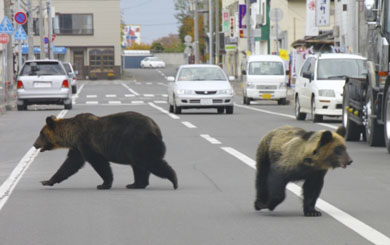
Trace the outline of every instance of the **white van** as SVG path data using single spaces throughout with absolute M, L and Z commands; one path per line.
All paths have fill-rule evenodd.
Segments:
M 249 105 L 251 100 L 277 100 L 279 105 L 283 105 L 286 104 L 287 90 L 286 86 L 287 78 L 284 61 L 278 56 L 274 55 L 254 55 L 248 57 L 246 64 L 245 70 L 242 71 L 243 79 L 243 104 Z

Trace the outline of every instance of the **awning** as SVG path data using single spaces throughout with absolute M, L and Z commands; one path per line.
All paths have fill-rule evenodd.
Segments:
M 53 46 L 53 53 L 56 54 L 64 54 L 66 53 L 66 49 L 65 47 L 61 47 Z M 22 45 L 22 54 L 28 54 L 28 45 Z M 34 52 L 35 54 L 39 54 L 40 52 L 40 48 L 38 47 L 34 47 Z

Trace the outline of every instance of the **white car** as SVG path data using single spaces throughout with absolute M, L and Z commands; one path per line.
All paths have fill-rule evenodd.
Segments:
M 141 66 L 141 68 L 164 68 L 166 66 L 165 62 L 160 59 L 156 57 L 147 57 L 143 59 L 140 64 Z
M 224 113 L 226 109 L 226 114 L 233 114 L 233 90 L 229 80 L 235 79 L 232 77 L 227 77 L 224 71 L 218 65 L 183 65 L 179 67 L 176 77 L 168 77 L 169 84 L 168 89 L 168 95 L 169 111 L 179 115 L 182 111 L 182 109 L 201 108 L 216 108 L 218 113 Z
M 284 61 L 279 56 L 273 55 L 253 55 L 248 57 L 246 64 L 245 70 L 242 71 L 243 79 L 243 104 L 249 105 L 252 100 L 276 100 L 280 106 L 286 104 L 287 90 L 286 86 L 287 82 L 287 76 Z
M 78 93 L 77 92 L 77 77 L 78 71 L 74 71 L 73 67 L 72 67 L 71 63 L 67 62 L 64 62 L 63 64 L 71 80 L 72 92 L 74 94 Z
M 330 54 L 312 55 L 307 57 L 296 79 L 295 92 L 295 115 L 297 120 L 305 120 L 307 113 L 310 113 L 313 122 L 317 122 L 322 121 L 323 116 L 342 116 L 342 105 L 343 101 L 342 94 L 346 77 L 366 77 L 367 73 L 366 58 L 358 55 L 335 53 Z
M 59 104 L 64 105 L 65 109 L 72 109 L 72 101 L 71 84 L 70 79 L 62 63 L 57 60 L 27 60 L 24 64 L 17 78 L 17 88 L 16 92 L 17 98 L 17 110 L 26 110 L 28 105 L 35 104 Z

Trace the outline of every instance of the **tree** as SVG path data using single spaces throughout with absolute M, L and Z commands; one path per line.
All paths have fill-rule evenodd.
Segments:
M 178 35 L 173 34 L 169 34 L 171 35 L 160 38 L 154 41 L 161 43 L 164 48 L 164 52 L 169 52 L 167 53 L 174 52 L 183 52 L 184 50 L 184 46 Z
M 188 16 L 191 15 L 191 5 L 192 5 L 194 0 L 175 0 L 175 4 L 174 2 L 175 10 L 179 13 L 175 14 L 175 18 L 181 22 Z
M 150 50 L 151 51 L 155 53 L 161 53 L 165 50 L 164 49 L 163 45 L 159 42 L 156 42 L 156 41 L 152 43 Z

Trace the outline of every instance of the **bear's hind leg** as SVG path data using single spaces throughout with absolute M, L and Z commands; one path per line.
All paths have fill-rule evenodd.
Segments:
M 87 160 L 103 180 L 102 184 L 97 186 L 97 189 L 110 189 L 112 185 L 113 181 L 113 175 L 112 170 L 110 166 L 110 163 L 102 156 L 96 153 L 92 153 L 87 156 Z
M 283 176 L 276 174 L 270 174 L 268 178 L 267 184 L 268 188 L 268 199 L 267 208 L 272 211 L 285 199 L 285 191 L 287 183 L 283 178 Z
M 133 170 L 134 178 L 134 183 L 132 184 L 127 185 L 126 188 L 131 189 L 142 189 L 147 188 L 145 187 L 149 185 L 149 180 L 150 172 L 146 170 L 136 166 L 132 166 Z
M 315 208 L 316 202 L 319 196 L 323 186 L 324 182 L 324 177 L 326 173 L 326 171 L 320 171 L 308 177 L 305 181 L 303 185 L 303 206 L 304 216 L 311 217 L 322 216 L 321 212 L 317 211 Z
M 174 189 L 178 189 L 178 182 L 176 174 L 173 168 L 170 166 L 168 164 L 164 159 L 149 159 L 147 164 L 147 168 L 150 172 L 159 177 L 168 179 L 172 182 Z

